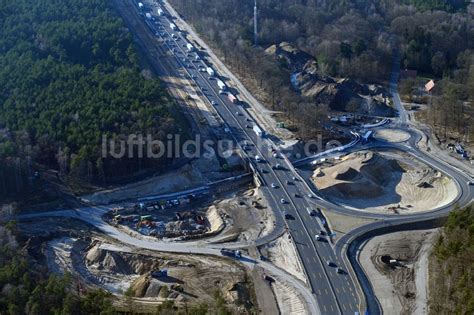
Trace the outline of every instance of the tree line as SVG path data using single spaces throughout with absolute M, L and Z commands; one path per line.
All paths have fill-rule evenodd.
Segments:
M 441 314 L 473 314 L 474 308 L 474 206 L 470 205 L 464 209 L 457 209 L 450 214 L 446 223 L 434 247 L 433 253 L 430 258 L 430 292 L 429 302 L 430 312 Z

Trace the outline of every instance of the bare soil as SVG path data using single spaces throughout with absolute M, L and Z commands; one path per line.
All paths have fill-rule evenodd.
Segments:
M 236 241 L 244 243 L 249 243 L 257 239 L 266 235 L 271 232 L 274 226 L 274 218 L 272 210 L 268 208 L 266 200 L 262 197 L 258 189 L 252 189 L 240 195 L 236 195 L 232 198 L 226 199 L 213 205 L 225 220 L 226 229 L 217 237 L 212 241 Z
M 252 284 L 248 280 L 248 276 L 245 268 L 229 260 L 212 257 L 193 255 L 168 254 L 134 249 L 124 246 L 113 244 L 96 237 L 91 241 L 73 239 L 65 237 L 47 243 L 51 254 L 47 257 L 56 268 L 50 271 L 61 272 L 69 271 L 79 277 L 90 286 L 102 288 L 120 297 L 127 292 L 132 295 L 133 303 L 144 307 L 148 305 L 158 304 L 168 299 L 174 300 L 178 305 L 184 303 L 190 304 L 205 303 L 212 305 L 216 292 L 220 294 L 232 310 L 241 314 L 249 314 L 256 304 L 253 300 Z M 167 276 L 159 276 L 152 273 L 161 270 L 167 270 Z M 80 252 L 80 259 L 76 258 Z
M 437 234 L 437 230 L 422 230 L 393 233 L 375 237 L 367 242 L 360 253 L 360 261 L 366 273 L 374 288 L 375 293 L 382 307 L 385 314 L 426 314 L 428 274 L 428 266 L 427 262 L 431 247 Z M 396 263 L 389 264 L 391 259 L 396 259 Z
M 411 213 L 430 210 L 451 202 L 457 195 L 456 185 L 451 179 L 438 172 L 407 154 L 389 151 L 379 152 L 371 152 L 366 151 L 350 154 L 338 160 L 321 166 L 314 172 L 313 180 L 316 186 L 325 196 L 351 208 L 367 211 L 393 213 Z
M 228 174 L 220 173 L 220 163 L 214 158 L 205 159 L 204 157 L 196 161 L 189 163 L 178 169 L 160 176 L 153 177 L 142 181 L 111 189 L 99 191 L 89 195 L 83 196 L 82 199 L 93 204 L 106 204 L 129 199 L 137 199 L 141 197 L 166 194 L 193 188 L 207 183 L 211 180 L 216 180 L 228 176 Z
M 380 129 L 375 132 L 374 137 L 377 139 L 382 140 L 387 142 L 396 143 L 407 141 L 410 137 L 410 134 L 402 130 L 394 129 Z
M 299 260 L 297 252 L 294 244 L 288 233 L 286 233 L 274 241 L 260 247 L 260 250 L 263 256 L 265 257 L 278 267 L 286 271 L 302 281 L 307 282 L 304 270 Z

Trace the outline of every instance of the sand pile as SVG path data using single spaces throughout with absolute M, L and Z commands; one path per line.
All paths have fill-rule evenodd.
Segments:
M 382 211 L 392 213 L 398 213 L 430 210 L 446 204 L 455 198 L 457 192 L 455 184 L 452 180 L 408 155 L 394 152 L 359 152 L 348 155 L 344 160 L 336 161 L 332 164 L 328 163 L 317 170 L 313 176 L 313 180 L 317 188 L 328 198 L 350 207 L 373 211 Z
M 222 230 L 225 226 L 225 224 L 219 212 L 216 207 L 216 206 L 212 205 L 209 209 L 207 213 L 207 218 L 209 222 L 210 226 L 210 232 L 213 232 Z
M 132 274 L 132 269 L 129 265 L 118 253 L 114 252 L 107 251 L 100 248 L 100 243 L 98 243 L 88 250 L 86 257 L 86 261 L 87 265 L 91 266 L 92 265 L 96 268 L 100 270 L 106 270 L 110 272 L 118 273 L 123 274 Z
M 155 297 L 159 296 L 163 284 L 149 275 L 142 275 L 134 281 L 130 287 L 133 293 L 133 296 L 142 298 L 145 297 Z
M 339 198 L 356 198 L 366 196 L 372 198 L 377 198 L 383 196 L 385 192 L 385 186 L 391 182 L 400 178 L 404 171 L 397 161 L 391 160 L 379 155 L 369 152 L 356 156 L 353 160 L 329 168 L 324 171 L 326 175 L 317 180 L 318 188 L 324 193 Z

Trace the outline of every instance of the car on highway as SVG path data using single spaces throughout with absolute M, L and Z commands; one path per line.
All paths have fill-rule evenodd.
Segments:
M 308 198 L 312 198 L 313 197 L 311 193 L 308 193 L 307 196 Z
M 326 234 L 324 230 L 321 229 L 320 231 L 320 235 L 325 235 Z
M 286 184 L 288 185 L 292 185 L 292 182 L 288 180 L 286 180 Z
M 317 234 L 318 235 L 315 235 L 316 242 L 317 241 L 322 241 L 322 237 L 321 236 Z
M 295 218 L 290 214 L 285 213 L 284 217 L 285 217 L 286 220 L 294 220 Z
M 329 261 L 326 262 L 328 266 L 332 267 L 335 266 L 335 263 L 331 261 L 327 260 Z
M 278 170 L 279 168 L 280 170 L 281 166 L 278 162 L 274 167 L 274 169 Z
M 337 268 L 336 270 L 338 274 L 343 274 L 344 272 L 344 270 L 338 267 Z
M 211 104 L 214 106 L 218 105 L 217 104 L 217 102 L 213 100 L 212 99 Z
M 279 201 L 283 204 L 287 203 L 285 202 L 287 201 L 283 198 Z
M 474 185 L 474 181 L 468 181 L 468 183 L 466 183 L 470 186 L 473 186 Z
M 296 193 L 295 193 L 292 195 L 296 198 L 298 198 L 300 196 Z
M 272 183 L 271 186 L 273 188 L 277 188 L 277 185 L 274 183 Z
M 251 128 L 251 126 L 247 124 L 247 125 L 244 126 L 247 128 Z

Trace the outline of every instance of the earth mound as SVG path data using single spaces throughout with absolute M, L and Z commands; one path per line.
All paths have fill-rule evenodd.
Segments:
M 394 213 L 424 211 L 430 210 L 446 204 L 453 200 L 457 193 L 456 186 L 452 180 L 428 166 L 416 160 L 409 155 L 392 152 L 360 152 L 347 155 L 338 161 L 326 161 L 324 165 L 318 165 L 312 178 L 319 191 L 328 198 L 350 207 L 372 211 L 386 211 Z
M 318 104 L 328 105 L 330 109 L 338 111 L 343 111 L 383 116 L 394 116 L 396 111 L 385 103 L 388 98 L 388 93 L 382 86 L 360 84 L 353 80 L 346 78 L 335 78 L 320 75 L 318 71 L 318 62 L 310 55 L 298 49 L 285 41 L 279 44 L 270 46 L 266 51 L 268 55 L 273 56 L 279 60 L 281 65 L 292 73 L 291 80 L 293 87 L 297 90 L 304 96 L 314 101 Z

